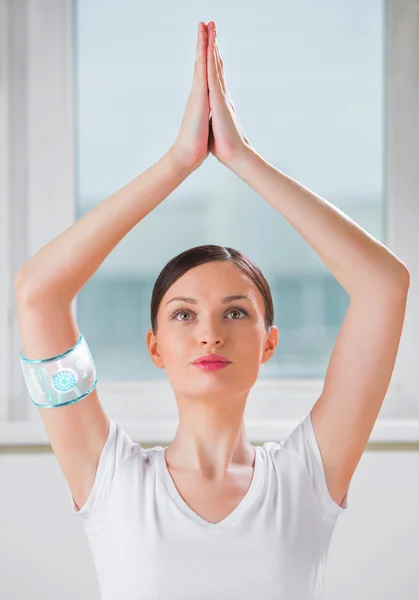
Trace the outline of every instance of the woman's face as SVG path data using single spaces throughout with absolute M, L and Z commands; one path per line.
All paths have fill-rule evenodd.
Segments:
M 246 395 L 254 384 L 258 376 L 260 365 L 270 359 L 274 352 L 277 342 L 277 328 L 273 326 L 270 332 L 266 332 L 264 322 L 264 302 L 262 294 L 250 278 L 232 262 L 213 261 L 191 269 L 176 281 L 167 291 L 160 304 L 157 317 L 158 328 L 156 337 L 149 329 L 147 336 L 147 344 L 152 361 L 160 368 L 164 368 L 175 392 L 189 396 L 218 397 L 221 391 L 223 395 Z M 226 368 L 215 371 L 204 371 L 191 364 L 197 357 L 209 353 L 218 353 L 233 361 Z M 224 297 L 245 294 L 249 299 L 235 299 L 223 303 Z M 196 303 L 172 299 L 179 296 L 194 298 Z

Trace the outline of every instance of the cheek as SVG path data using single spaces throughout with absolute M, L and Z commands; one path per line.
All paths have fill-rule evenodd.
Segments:
M 189 355 L 195 356 L 196 352 L 191 335 L 184 331 L 167 328 L 164 334 L 164 343 L 161 347 L 161 353 L 164 358 L 171 363 L 176 364 L 187 362 Z
M 262 330 L 259 326 L 252 326 L 250 327 L 242 328 L 241 331 L 236 334 L 234 340 L 232 340 L 232 345 L 236 345 L 237 341 L 237 347 L 243 351 L 250 354 L 257 353 L 258 349 L 263 343 L 264 338 L 264 334 Z

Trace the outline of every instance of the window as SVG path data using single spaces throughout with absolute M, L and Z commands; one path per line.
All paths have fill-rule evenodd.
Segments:
M 10 161 L 3 190 L 10 203 L 0 209 L 13 228 L 3 227 L 1 257 L 11 257 L 1 275 L 8 290 L 13 282 L 12 274 L 34 253 L 97 204 L 159 160 L 176 138 L 192 81 L 197 23 L 207 18 L 190 2 L 175 6 L 177 10 L 144 14 L 140 5 L 68 0 L 60 3 L 31 6 L 1 5 L 10 34 L 0 39 L 8 59 L 8 76 L 1 106 L 2 123 L 10 122 L 9 138 L 2 137 L 0 154 Z M 239 23 L 230 9 L 216 13 L 228 85 L 248 138 L 267 160 L 337 206 L 406 261 L 413 279 L 417 268 L 417 238 L 411 226 L 418 175 L 411 158 L 419 151 L 413 125 L 419 122 L 419 101 L 413 66 L 407 57 L 416 55 L 418 39 L 408 3 L 376 0 L 368 3 L 319 2 L 276 3 L 266 0 L 264 9 L 242 14 Z M 171 439 L 177 414 L 174 399 L 164 372 L 152 365 L 144 337 L 149 326 L 151 289 L 158 274 L 169 259 L 187 248 L 204 243 L 228 244 L 248 254 L 263 271 L 272 289 L 279 341 L 274 357 L 261 367 L 259 378 L 248 400 L 248 431 L 251 439 L 280 438 L 284 417 L 296 419 L 312 406 L 320 393 L 333 345 L 349 304 L 349 298 L 308 244 L 274 208 L 210 156 L 202 166 L 125 237 L 79 294 L 74 305 L 79 326 L 88 340 L 98 369 L 100 396 L 106 408 L 128 425 L 127 429 L 143 440 Z M 379 421 L 385 439 L 411 439 L 419 418 L 410 356 L 419 354 L 413 334 L 419 316 L 408 308 L 398 360 Z M 21 380 L 18 361 L 19 339 L 13 301 L 3 299 L 0 305 L 0 329 L 7 333 L 10 365 L 7 392 L 0 401 L 0 431 L 15 439 L 18 423 L 26 440 L 46 439 Z M 272 19 L 255 20 L 256 14 L 272 14 Z M 416 289 L 411 285 L 410 306 L 414 305 Z M 251 45 L 242 35 L 251 28 Z
M 228 6 L 217 15 L 228 84 L 246 132 L 266 159 L 337 205 L 386 244 L 384 170 L 384 8 L 381 0 L 348 6 L 330 1 L 315 5 L 307 0 L 292 3 L 265 2 L 272 19 L 252 26 L 252 45 L 241 32 L 251 30 L 244 14 L 239 24 Z M 166 379 L 165 371 L 157 369 L 149 358 L 144 335 L 150 325 L 150 299 L 154 281 L 168 259 L 190 247 L 204 243 L 228 244 L 247 253 L 270 277 L 280 343 L 272 359 L 261 366 L 259 378 L 324 378 L 331 350 L 349 304 L 349 297 L 330 308 L 328 293 L 336 281 L 298 232 L 275 210 L 239 179 L 210 156 L 202 167 L 128 234 L 78 295 L 78 323 L 92 347 L 99 370 L 110 379 Z M 163 19 L 148 11 L 149 26 L 139 29 L 144 9 L 136 3 L 121 5 L 100 0 L 76 1 L 75 32 L 77 126 L 77 218 L 156 162 L 174 141 L 189 91 L 195 56 L 196 32 L 194 3 L 184 2 L 186 14 L 182 36 L 172 22 L 180 7 L 168 11 Z M 328 322 L 327 310 L 338 313 Z

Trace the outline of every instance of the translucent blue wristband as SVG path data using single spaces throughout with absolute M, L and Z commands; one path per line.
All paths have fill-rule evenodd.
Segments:
M 86 397 L 95 387 L 97 383 L 96 371 L 92 356 L 84 337 L 81 333 L 78 341 L 72 348 L 60 355 L 48 359 L 33 360 L 25 358 L 20 351 L 20 360 L 27 387 L 33 403 L 40 407 L 54 408 L 75 403 Z

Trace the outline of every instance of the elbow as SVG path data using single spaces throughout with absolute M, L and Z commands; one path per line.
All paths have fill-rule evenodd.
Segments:
M 25 274 L 21 269 L 14 277 L 14 285 L 15 295 L 17 299 L 20 303 L 26 303 L 32 302 L 35 297 L 43 296 L 45 295 L 35 289 L 29 278 Z
M 57 286 L 53 287 L 38 277 L 36 282 L 31 275 L 21 270 L 14 276 L 14 284 L 15 296 L 19 304 L 39 306 L 41 302 L 43 306 L 46 302 L 54 304 L 57 303 L 70 305 L 72 300 L 68 301 L 61 292 Z
M 400 267 L 399 271 L 397 275 L 393 277 L 393 285 L 395 292 L 403 296 L 407 296 L 410 285 L 410 273 L 406 266 L 402 263 L 400 263 Z
M 22 271 L 18 271 L 14 278 L 14 287 L 15 293 L 18 298 L 22 297 L 24 279 L 22 273 Z
M 406 266 L 402 262 L 401 264 L 401 284 L 408 292 L 408 290 L 410 286 L 410 273 Z

